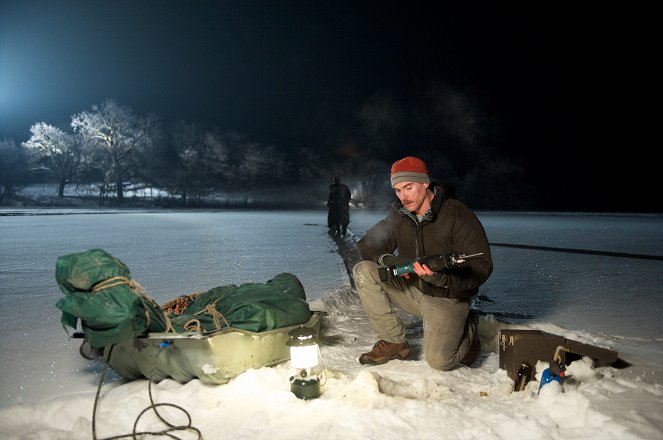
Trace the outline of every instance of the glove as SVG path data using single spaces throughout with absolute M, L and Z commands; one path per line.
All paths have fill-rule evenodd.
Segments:
M 460 264 L 459 259 L 459 255 L 453 251 L 449 251 L 444 254 L 430 256 L 419 259 L 419 261 L 422 265 L 424 264 L 429 267 L 431 271 L 435 272 L 439 272 L 445 269 L 450 269 L 455 267 Z
M 458 254 L 450 251 L 443 254 L 441 254 L 424 257 L 419 260 L 420 264 L 425 264 L 430 270 L 434 272 L 433 275 L 425 275 L 421 276 L 421 280 L 439 287 L 448 287 L 449 283 L 449 277 L 447 270 L 457 266 L 458 264 Z
M 445 272 L 436 272 L 432 275 L 427 275 L 419 276 L 422 280 L 430 284 L 440 287 L 449 287 L 449 275 Z

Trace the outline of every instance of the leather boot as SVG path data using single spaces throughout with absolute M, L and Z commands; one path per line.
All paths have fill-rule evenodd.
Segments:
M 373 347 L 371 351 L 363 354 L 359 357 L 359 362 L 364 365 L 372 365 L 383 364 L 391 360 L 396 359 L 404 360 L 409 356 L 410 352 L 409 344 L 406 341 L 401 343 L 391 343 L 384 340 L 379 340 Z
M 460 363 L 464 365 L 470 365 L 476 361 L 479 357 L 481 353 L 481 346 L 478 329 L 478 318 L 477 313 L 471 310 L 468 319 L 472 321 L 471 323 L 474 327 L 475 331 L 473 340 L 470 349 L 463 358 Z

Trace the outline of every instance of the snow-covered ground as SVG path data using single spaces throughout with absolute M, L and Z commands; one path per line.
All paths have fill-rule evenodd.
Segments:
M 663 439 L 663 323 L 659 302 L 663 288 L 663 261 L 522 249 L 492 246 L 495 270 L 474 306 L 481 312 L 480 329 L 484 351 L 477 363 L 448 372 L 433 371 L 420 357 L 373 367 L 360 366 L 356 358 L 376 341 L 354 292 L 336 243 L 327 236 L 325 211 L 130 212 L 124 211 L 26 210 L 20 215 L 0 209 L 0 327 L 3 337 L 0 346 L 0 439 L 91 439 L 92 409 L 103 364 L 78 356 L 79 340 L 69 339 L 54 305 L 61 296 L 53 277 L 56 257 L 99 246 L 123 261 L 155 300 L 162 303 L 177 296 L 225 284 L 264 281 L 283 271 L 300 277 L 313 308 L 326 310 L 320 346 L 326 369 L 322 397 L 311 401 L 298 400 L 289 390 L 289 364 L 247 371 L 225 385 L 211 386 L 195 380 L 183 385 L 169 379 L 152 385 L 154 400 L 183 407 L 206 439 L 291 439 L 295 438 L 354 439 L 495 439 L 512 438 L 593 439 Z M 491 242 L 656 255 L 663 256 L 663 215 L 597 215 L 479 212 Z M 511 393 L 513 383 L 498 366 L 497 333 L 501 327 L 538 329 L 618 351 L 621 359 L 632 363 L 628 368 L 594 367 L 588 358 L 572 363 L 568 370 L 579 382 L 561 387 L 551 384 L 539 391 L 532 381 L 525 392 Z M 149 403 L 147 380 L 127 382 L 112 373 L 102 391 L 95 423 L 98 438 L 130 433 L 137 416 Z M 382 212 L 352 210 L 350 228 L 357 237 L 383 216 Z M 187 424 L 182 411 L 163 406 L 160 411 L 174 424 Z M 421 322 L 410 318 L 408 332 L 415 347 L 420 346 Z M 160 430 L 164 426 L 152 414 L 140 421 L 139 430 Z M 194 432 L 176 433 L 181 438 L 197 438 Z

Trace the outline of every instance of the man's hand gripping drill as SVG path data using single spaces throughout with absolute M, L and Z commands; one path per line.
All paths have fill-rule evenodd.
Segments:
M 422 257 L 405 263 L 388 266 L 379 267 L 379 276 L 381 281 L 389 281 L 397 277 L 402 276 L 408 278 L 410 273 L 415 273 L 420 276 L 427 275 L 433 275 L 433 272 L 437 272 L 446 269 L 450 269 L 458 266 L 469 259 L 476 258 L 484 254 L 482 252 L 468 255 L 464 254 L 460 254 L 453 252 L 448 252 L 444 254 Z

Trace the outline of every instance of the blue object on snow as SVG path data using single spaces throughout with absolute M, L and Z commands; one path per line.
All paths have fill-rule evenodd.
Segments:
M 543 386 L 553 381 L 557 381 L 561 386 L 561 382 L 562 378 L 558 375 L 553 372 L 551 372 L 550 368 L 546 368 L 542 373 L 542 375 L 539 388 L 539 393 Z

